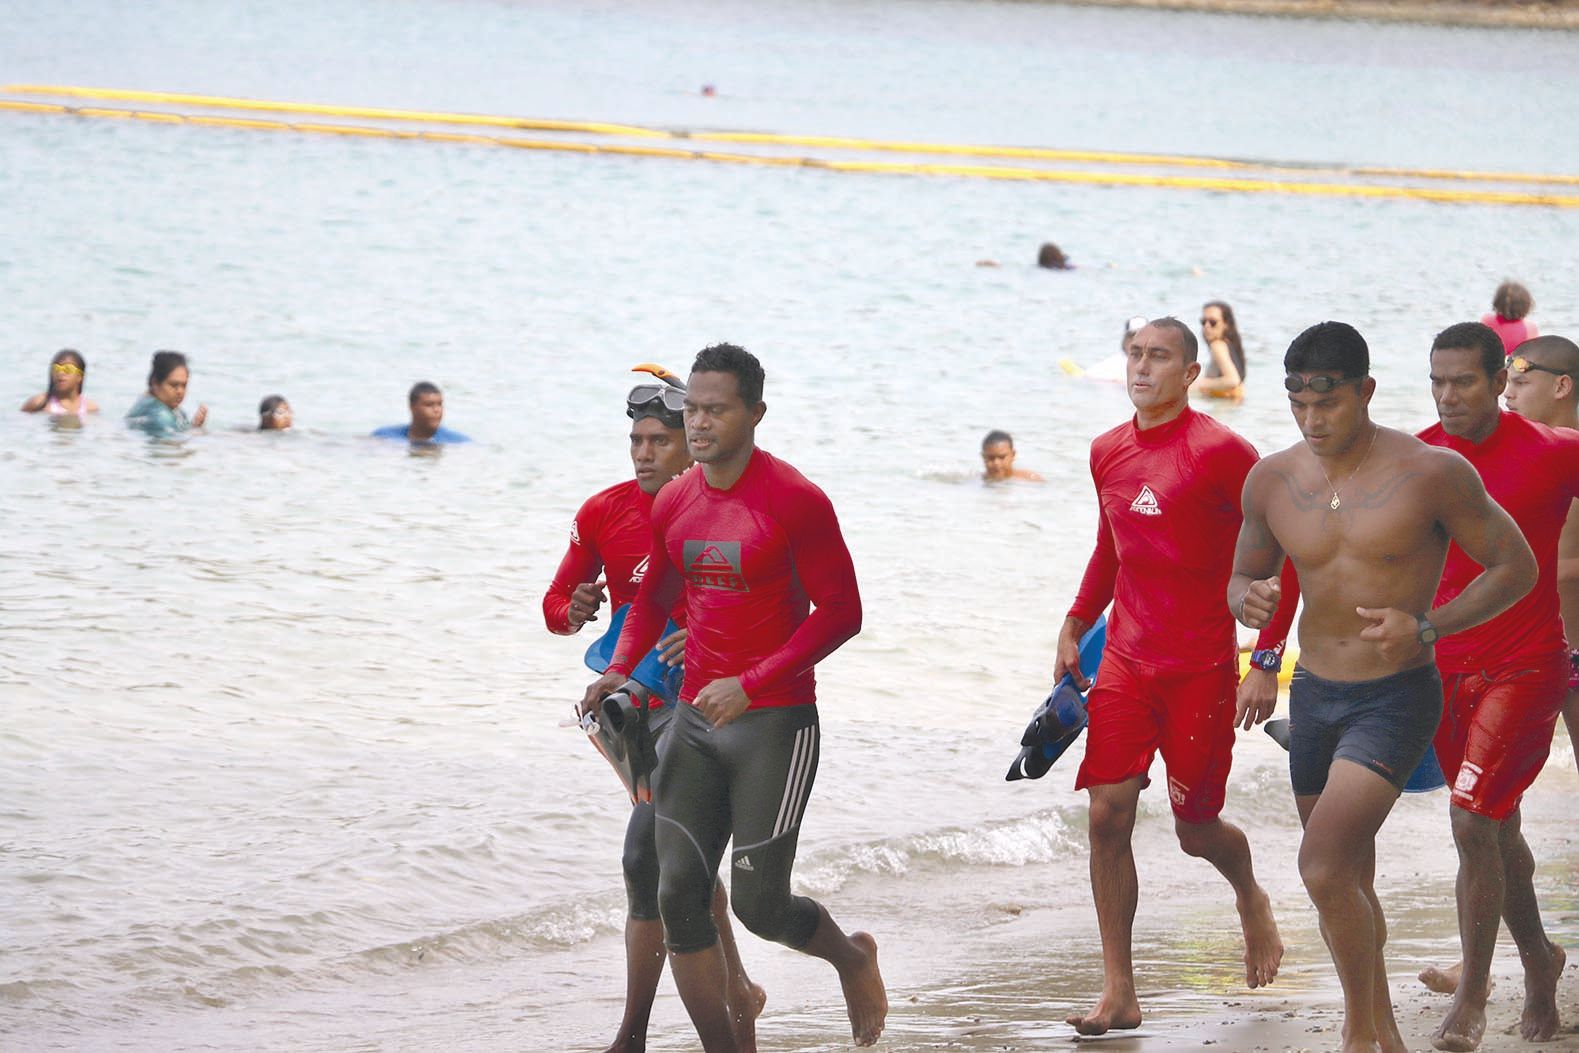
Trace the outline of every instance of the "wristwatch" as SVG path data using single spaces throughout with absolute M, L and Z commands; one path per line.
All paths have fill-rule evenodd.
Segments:
M 1421 614 L 1416 616 L 1419 628 L 1418 635 L 1419 642 L 1426 647 L 1432 645 L 1439 639 L 1439 632 L 1428 619 L 1425 614 Z
M 1276 673 L 1281 671 L 1282 654 L 1281 649 L 1260 649 L 1252 651 L 1249 660 L 1251 665 L 1262 670 Z

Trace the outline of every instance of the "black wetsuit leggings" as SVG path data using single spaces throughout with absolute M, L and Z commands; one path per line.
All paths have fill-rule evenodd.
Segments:
M 655 835 L 655 812 L 653 803 L 634 804 L 627 826 L 622 860 L 627 899 L 627 913 L 630 918 L 643 921 L 657 921 L 660 917 L 658 903 L 659 869 Z M 667 733 L 673 722 L 674 704 L 649 710 L 649 731 L 655 740 L 657 753 L 661 758 L 669 737 Z
M 790 880 L 802 815 L 815 778 L 821 736 L 815 704 L 751 710 L 722 728 L 713 729 L 694 707 L 682 702 L 676 709 L 655 776 L 656 841 L 659 860 L 659 906 L 670 951 L 686 954 L 712 947 L 718 936 L 710 911 L 713 883 L 726 847 L 733 836 L 730 873 L 733 911 L 744 926 L 758 936 L 799 949 L 811 939 L 820 918 L 816 902 L 790 893 Z

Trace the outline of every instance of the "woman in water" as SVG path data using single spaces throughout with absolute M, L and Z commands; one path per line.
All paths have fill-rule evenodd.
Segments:
M 173 351 L 158 351 L 153 355 L 147 390 L 126 414 L 128 426 L 143 430 L 154 436 L 166 436 L 184 432 L 193 427 L 201 427 L 206 419 L 207 407 L 200 405 L 195 415 L 189 418 L 180 405 L 184 400 L 190 372 L 183 354 Z
M 1504 346 L 1506 353 L 1511 356 L 1520 344 L 1539 335 L 1536 326 L 1526 318 L 1533 307 L 1533 299 L 1528 289 L 1518 282 L 1504 281 L 1495 292 L 1493 302 L 1493 313 L 1482 316 L 1481 322 L 1496 331 Z
M 1246 363 L 1242 343 L 1231 306 L 1222 301 L 1210 301 L 1203 306 L 1200 322 L 1203 340 L 1209 351 L 1208 360 L 1191 390 L 1207 396 L 1236 399 L 1243 397 L 1243 385 L 1246 372 Z
M 52 359 L 47 386 L 43 393 L 32 396 L 21 405 L 22 411 L 31 413 L 45 412 L 51 416 L 78 416 L 99 411 L 99 406 L 83 394 L 85 379 L 85 360 L 79 352 L 66 348 L 56 353 Z

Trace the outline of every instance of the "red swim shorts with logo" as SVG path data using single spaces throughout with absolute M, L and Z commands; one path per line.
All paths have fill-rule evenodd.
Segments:
M 1536 780 L 1548 757 L 1556 722 L 1565 700 L 1570 670 L 1570 656 L 1563 650 L 1542 661 L 1524 662 L 1506 669 L 1443 674 L 1445 710 L 1433 743 L 1440 763 L 1452 789 L 1452 805 L 1501 822 L 1517 807 L 1524 791 Z
M 1238 671 L 1235 662 L 1202 671 L 1177 672 L 1152 670 L 1111 653 L 1104 656 L 1098 678 L 1088 697 L 1089 722 L 1085 754 L 1076 781 L 1076 789 L 1121 783 L 1137 776 L 1145 777 L 1157 752 L 1161 751 L 1166 767 L 1170 802 L 1175 815 L 1185 823 L 1213 822 L 1222 810 L 1232 757 Z

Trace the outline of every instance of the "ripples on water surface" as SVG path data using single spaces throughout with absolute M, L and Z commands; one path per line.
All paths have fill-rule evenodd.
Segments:
M 556 723 L 582 682 L 581 641 L 547 637 L 537 607 L 579 500 L 626 474 L 619 400 L 638 360 L 681 367 L 701 344 L 731 338 L 759 352 L 770 374 L 762 444 L 799 465 L 833 495 L 861 572 L 868 628 L 821 671 L 828 738 L 797 881 L 885 939 L 897 1047 L 972 1039 L 962 1017 L 1001 1014 L 1024 1040 L 1052 1034 L 1036 1001 L 1097 984 L 1073 757 L 1042 785 L 1005 787 L 1010 743 L 1043 689 L 1055 625 L 1084 565 L 1094 518 L 1084 454 L 1091 435 L 1128 415 L 1121 388 L 1070 380 L 1054 363 L 1107 356 L 1124 318 L 1231 300 L 1249 342 L 1251 399 L 1216 412 L 1267 450 L 1291 440 L 1274 365 L 1289 336 L 1321 316 L 1352 318 L 1373 339 L 1382 419 L 1415 427 L 1431 419 L 1420 359 L 1435 328 L 1481 311 L 1505 274 L 1529 281 L 1543 329 L 1574 331 L 1573 213 L 871 177 L 4 115 L 0 128 L 0 281 L 9 325 L 0 374 L 14 403 L 29 395 L 55 347 L 81 347 L 103 415 L 78 431 L 0 415 L 0 609 L 5 718 L 0 734 L 0 1028 L 23 1048 L 505 1048 L 592 1048 L 618 1015 L 620 799 L 600 760 Z M 729 12 L 710 5 L 412 3 L 53 6 L 11 12 L 0 52 L 5 78 L 679 125 L 1576 173 L 1575 36 L 1212 18 L 991 3 L 792 4 Z M 1212 949 L 1224 920 L 1210 875 L 1181 867 L 1152 794 L 1144 875 L 1177 874 L 1190 910 L 1139 937 L 1170 987 L 1231 982 Z M 803 1049 L 839 1038 L 832 979 L 750 939 L 747 959 L 773 991 L 763 1033 Z M 209 435 L 152 445 L 118 427 L 157 346 L 192 355 L 192 399 L 211 405 Z M 1301 904 L 1278 754 L 1247 737 L 1235 783 L 1279 903 Z M 451 424 L 482 441 L 421 458 L 355 437 L 404 416 L 404 390 L 423 377 L 445 386 Z M 1006 426 L 1048 486 L 989 490 L 970 482 L 980 433 Z M 1425 869 L 1445 885 L 1451 865 L 1432 804 L 1412 801 L 1396 822 L 1445 854 Z M 246 434 L 261 395 L 289 396 L 299 434 Z M 689 1048 L 677 1003 L 664 996 L 653 1048 Z M 1051 237 L 1081 266 L 1054 276 L 1023 265 Z

